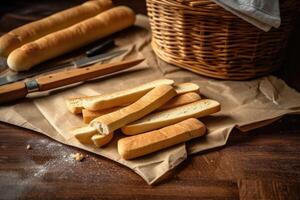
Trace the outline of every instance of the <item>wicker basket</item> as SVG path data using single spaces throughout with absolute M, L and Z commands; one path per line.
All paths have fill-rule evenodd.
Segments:
M 280 2 L 282 23 L 279 29 L 272 29 L 268 32 L 263 31 L 248 23 L 225 10 L 209 0 L 147 0 L 147 8 L 152 31 L 152 45 L 153 49 L 158 56 L 165 61 L 200 74 L 216 78 L 236 80 L 243 80 L 267 74 L 279 68 L 282 63 L 284 57 L 289 35 L 293 27 L 293 23 L 296 15 L 296 11 L 299 0 L 283 0 Z

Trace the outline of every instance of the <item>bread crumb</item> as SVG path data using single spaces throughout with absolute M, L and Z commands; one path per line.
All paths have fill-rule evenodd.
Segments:
M 27 150 L 30 150 L 31 149 L 31 145 L 28 144 L 26 147 Z
M 71 154 L 70 156 L 77 161 L 81 161 L 86 157 L 84 155 L 80 153 L 75 153 L 77 154 Z

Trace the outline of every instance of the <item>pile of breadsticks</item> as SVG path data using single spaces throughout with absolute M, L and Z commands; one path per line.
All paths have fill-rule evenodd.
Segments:
M 130 8 L 123 6 L 113 7 L 111 0 L 92 0 L 86 2 L 81 5 L 59 12 L 40 20 L 24 25 L 9 32 L 0 37 L 0 57 L 7 57 L 7 64 L 12 70 L 19 71 L 29 70 L 32 67 L 45 61 L 81 47 L 121 30 L 133 25 L 135 21 L 135 14 Z
M 73 136 L 84 144 L 92 144 L 98 147 L 108 144 L 112 139 L 115 131 L 120 129 L 123 134 L 128 136 L 118 140 L 118 151 L 122 158 L 127 159 L 131 159 L 145 155 L 204 135 L 206 131 L 205 125 L 197 119 L 214 113 L 220 111 L 220 105 L 217 101 L 209 99 L 201 99 L 199 92 L 199 86 L 192 83 L 187 83 L 175 84 L 173 80 L 167 79 L 161 79 L 138 86 L 137 87 L 108 94 L 70 98 L 66 100 L 67 107 L 74 114 L 81 114 L 87 126 L 76 129 L 72 131 Z

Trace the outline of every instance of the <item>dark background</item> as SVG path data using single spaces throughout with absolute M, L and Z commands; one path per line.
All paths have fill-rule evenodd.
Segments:
M 46 137 L 34 132 L 0 122 L 0 199 L 181 199 L 253 199 L 300 199 L 300 116 L 288 116 L 269 126 L 245 133 L 234 130 L 226 146 L 189 157 L 185 162 L 163 178 L 160 183 L 155 186 L 148 186 L 141 177 L 125 167 L 107 159 L 70 147 L 58 143 Z M 60 10 L 82 2 L 75 0 L 54 0 L 50 1 L 38 0 L 27 0 L 25 1 L 1 1 L 0 10 L 0 34 L 4 33 L 20 25 L 43 17 Z M 298 20 L 297 29 L 291 37 L 289 48 L 287 52 L 287 58 L 282 68 L 273 74 L 282 78 L 292 87 L 300 91 L 299 69 L 300 31 L 300 20 Z M 146 13 L 145 0 L 115 0 L 115 4 L 122 4 L 129 5 L 138 13 Z M 68 158 L 70 154 L 80 152 L 90 156 L 82 162 L 78 163 Z M 26 150 L 26 144 L 32 145 L 32 150 Z

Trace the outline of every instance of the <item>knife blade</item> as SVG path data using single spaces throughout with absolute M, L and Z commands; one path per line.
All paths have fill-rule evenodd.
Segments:
M 99 62 L 107 60 L 120 55 L 126 52 L 126 50 L 119 50 L 111 52 L 110 52 L 90 57 L 86 57 L 80 58 L 74 61 L 66 62 L 60 64 L 45 68 L 34 68 L 30 71 L 26 72 L 20 72 L 12 75 L 8 75 L 3 77 L 0 77 L 0 86 L 29 78 L 37 75 L 66 67 L 70 67 L 79 68 Z
M 115 43 L 113 39 L 108 39 L 106 40 L 99 45 L 87 51 L 86 52 L 87 57 L 91 57 L 92 56 L 97 55 L 102 52 L 108 49 L 115 47 Z
M 8 102 L 14 100 L 26 97 L 26 94 L 39 91 L 44 91 L 68 85 L 79 82 L 84 81 L 120 71 L 126 69 L 130 68 L 142 62 L 145 59 L 135 59 L 137 60 L 123 61 L 114 63 L 100 64 L 95 64 L 91 66 L 83 68 L 77 68 L 42 76 L 35 79 L 23 82 L 24 81 L 20 81 L 6 85 L 0 86 L 0 103 Z
M 77 60 L 72 63 L 74 66 L 74 67 L 78 68 L 93 64 L 97 62 L 109 59 L 120 55 L 126 52 L 126 50 L 119 50 L 117 51 L 111 52 L 98 55 L 90 57 L 85 57 L 81 59 Z

